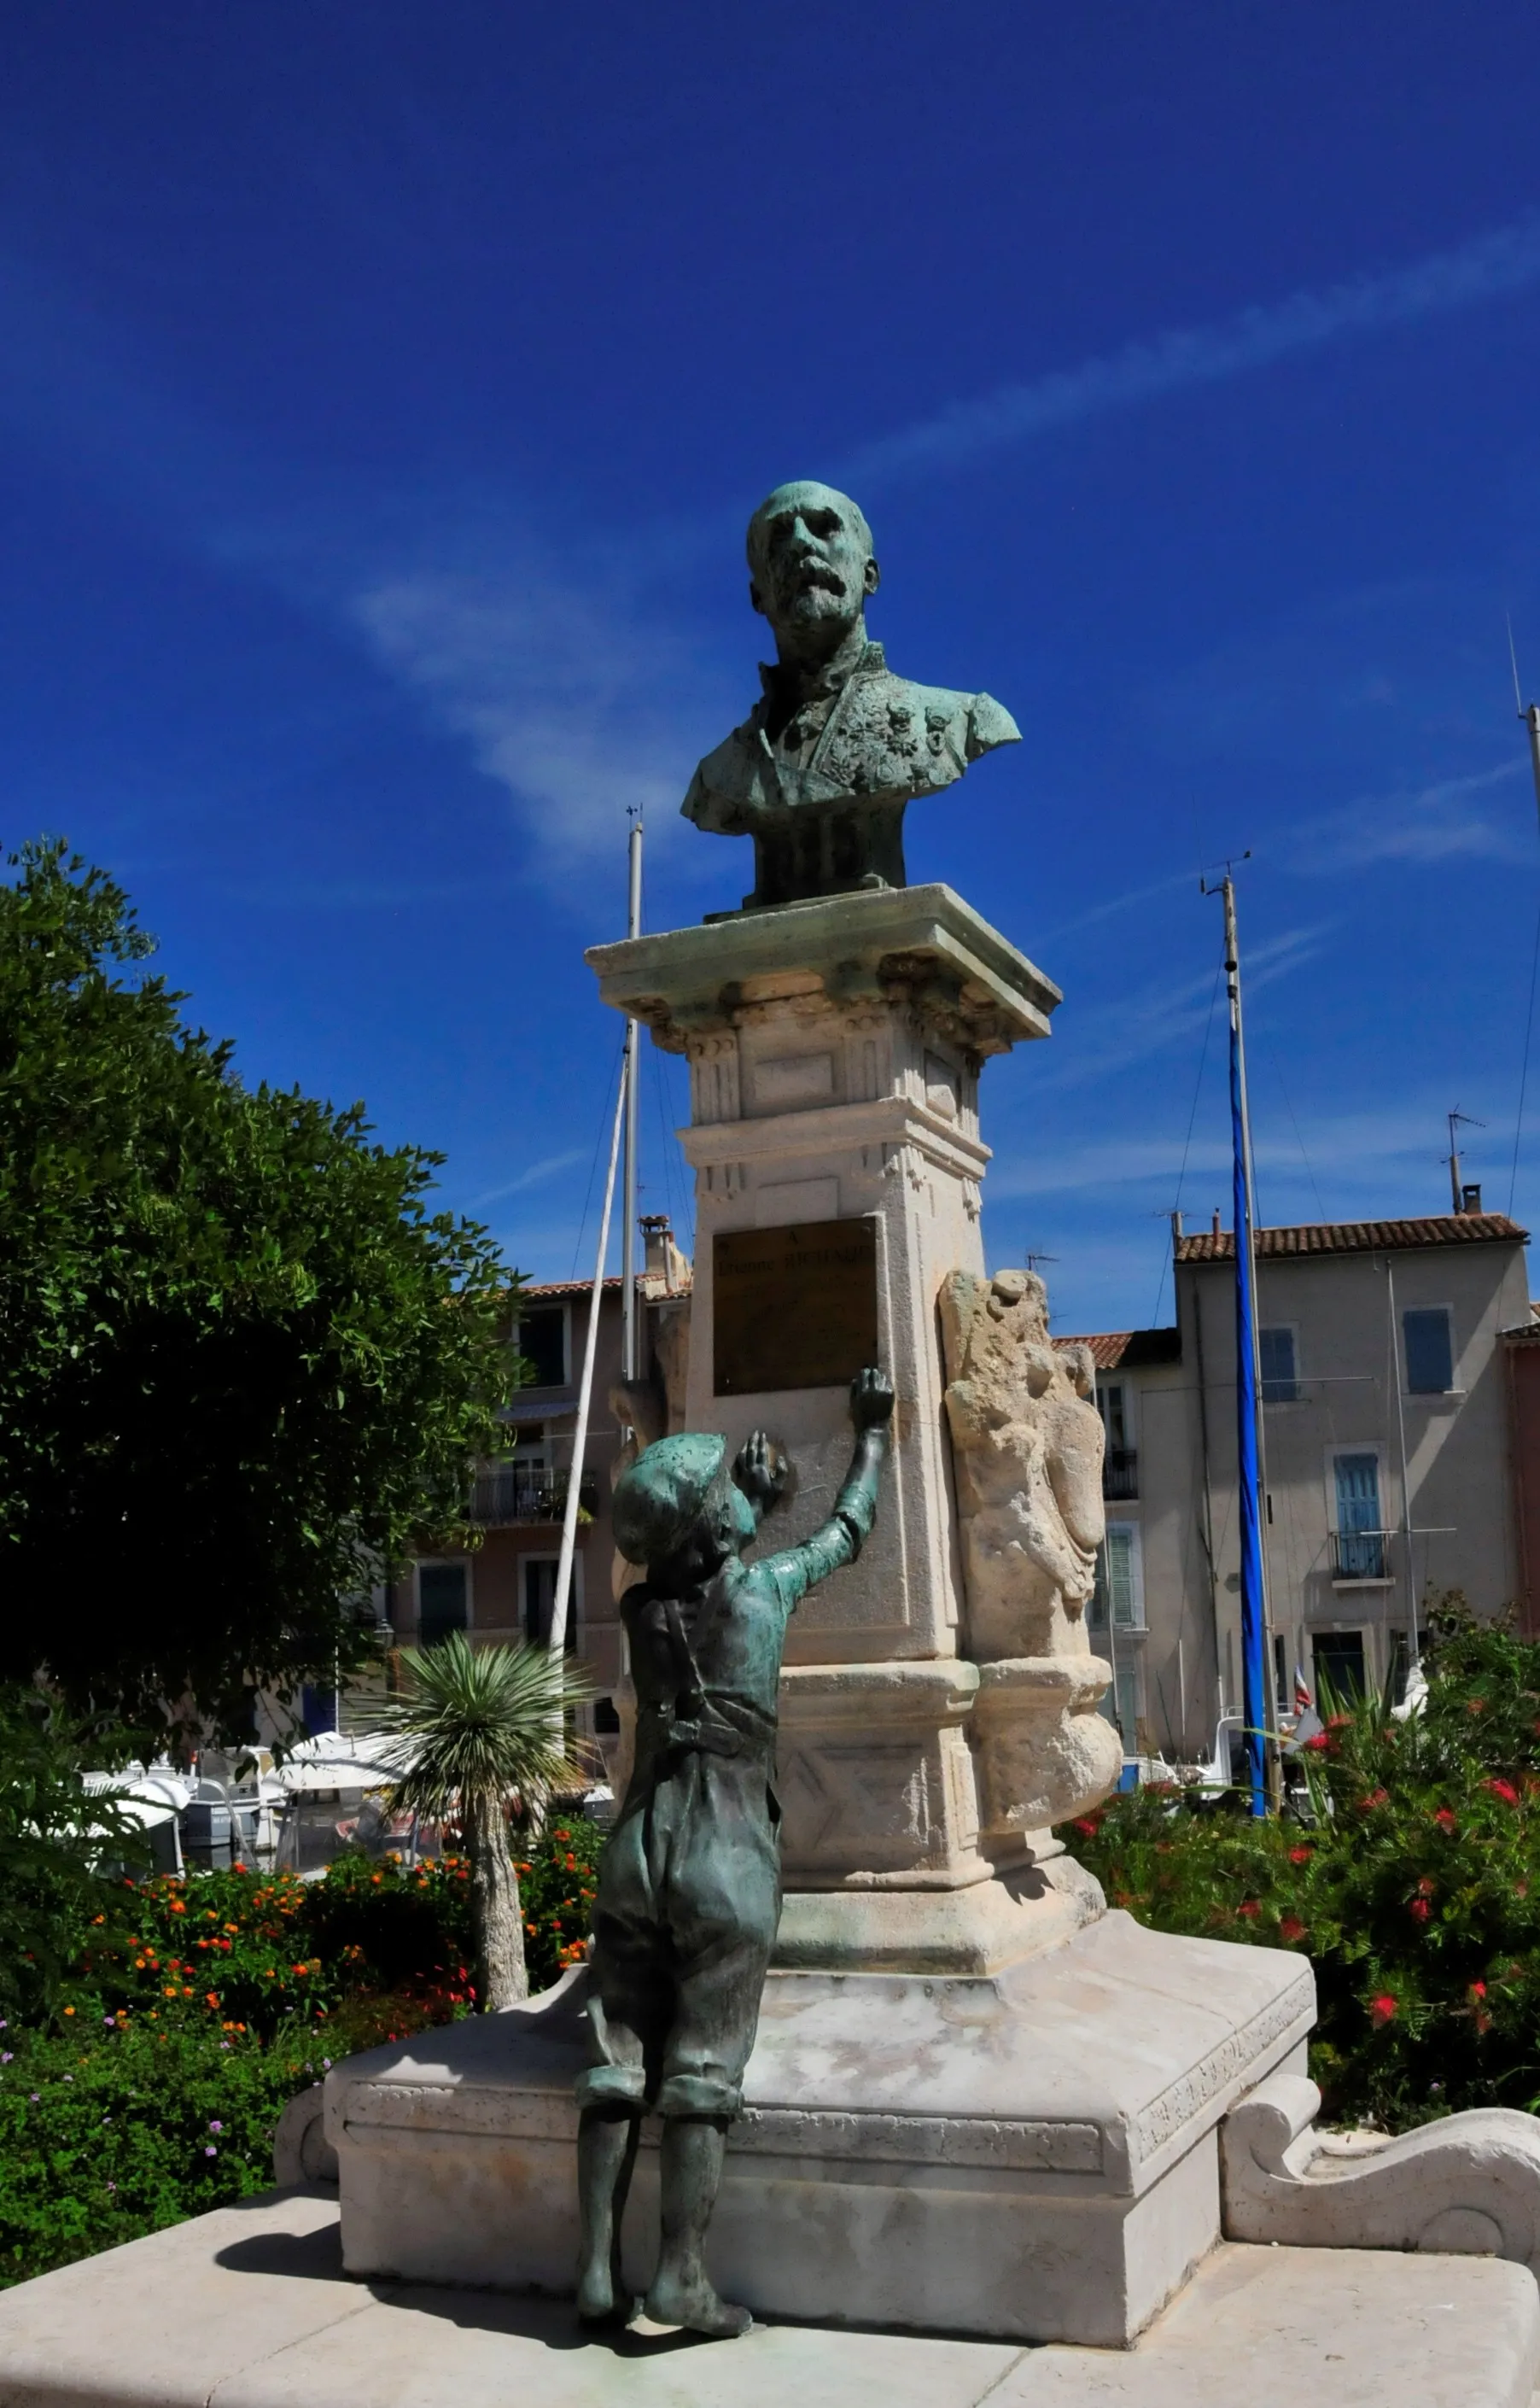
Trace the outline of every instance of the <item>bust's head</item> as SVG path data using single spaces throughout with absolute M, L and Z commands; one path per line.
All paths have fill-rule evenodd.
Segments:
M 863 622 L 865 599 L 877 590 L 879 579 L 869 525 L 858 506 L 847 496 L 818 481 L 799 481 L 777 487 L 753 514 L 747 536 L 751 603 L 771 624 L 782 661 L 814 662 L 829 658 Z

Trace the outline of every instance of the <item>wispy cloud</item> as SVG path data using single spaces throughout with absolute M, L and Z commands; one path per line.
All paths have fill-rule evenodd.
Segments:
M 1346 337 L 1368 335 L 1526 290 L 1540 281 L 1540 212 L 1529 212 L 1509 224 L 1380 276 L 1360 276 L 1318 291 L 1300 291 L 1277 302 L 1249 307 L 1224 321 L 1167 332 L 1034 380 L 959 404 L 866 445 L 847 465 L 847 474 L 870 480 L 895 478 L 915 468 L 961 463 L 1107 412 L 1249 372 Z
M 1290 1196 L 1295 1184 L 1323 1179 L 1328 1206 L 1339 1218 L 1353 1218 L 1355 1203 L 1382 1214 L 1394 1182 L 1385 1175 L 1399 1165 L 1419 1184 L 1436 1172 L 1442 1108 L 1432 1098 L 1386 1111 L 1307 1115 L 1295 1130 L 1274 1107 L 1252 1066 L 1253 1145 L 1263 1220 L 1276 1212 L 1268 1196 Z M 989 1170 L 985 1203 L 1079 1192 L 1094 1199 L 1118 1187 L 1147 1185 L 1155 1193 L 1151 1210 L 1164 1209 L 1173 1197 L 1182 1149 L 1168 1133 L 1132 1132 L 1015 1155 L 1007 1149 Z M 1195 1138 L 1187 1156 L 1188 1197 L 1205 1174 L 1220 1180 L 1227 1216 L 1231 1155 L 1227 1125 Z M 1492 1126 L 1496 1129 L 1502 1115 L 1493 1107 Z
M 1207 1022 L 1216 993 L 1215 973 L 1209 972 L 1176 983 L 1156 982 L 1075 1017 L 1073 1048 L 1035 1083 L 1038 1096 L 1065 1092 L 1106 1080 L 1200 1034 Z M 1248 1000 L 1301 967 L 1314 955 L 1332 924 L 1321 922 L 1283 932 L 1248 950 L 1245 977 Z
M 583 580 L 556 566 L 531 546 L 505 566 L 486 570 L 410 569 L 380 576 L 355 592 L 350 612 L 383 664 L 423 695 L 447 728 L 467 740 L 479 768 L 505 787 L 518 809 L 522 830 L 554 864 L 563 867 L 614 850 L 632 808 L 646 811 L 661 836 L 672 834 L 693 761 L 733 716 L 724 698 L 714 714 L 707 702 L 716 681 L 704 669 L 688 639 L 666 624 L 608 570 Z
M 546 1157 L 530 1166 L 513 1179 L 472 1197 L 471 1209 L 478 1209 L 528 1190 L 585 1160 L 587 1156 L 582 1149 L 572 1149 Z
M 1425 866 L 1462 857 L 1514 862 L 1533 860 L 1533 829 L 1508 809 L 1496 813 L 1478 799 L 1527 774 L 1528 764 L 1517 758 L 1485 770 L 1388 795 L 1364 796 L 1302 827 L 1290 850 L 1290 867 L 1327 874 L 1380 862 L 1404 862 Z

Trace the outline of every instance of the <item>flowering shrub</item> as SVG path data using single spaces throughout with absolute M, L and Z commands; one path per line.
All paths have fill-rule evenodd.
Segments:
M 516 1857 L 525 1925 L 527 1956 L 532 1991 L 547 1986 L 584 1954 L 604 1834 L 597 1826 L 580 1816 L 555 1821 L 532 1856 Z
M 1064 1828 L 1063 1838 L 1104 1885 L 1109 1902 L 1162 1929 L 1301 1950 L 1314 1961 L 1321 2009 L 1310 2061 L 1331 2115 L 1403 2128 L 1455 2109 L 1497 2104 L 1540 2111 L 1540 1646 L 1448 1612 L 1440 1627 L 1427 1712 L 1396 1723 L 1375 1698 L 1333 1713 L 1307 1755 L 1314 1821 L 1258 1821 L 1194 1807 L 1173 1791 L 1145 1788 Z
M 18 2042 L 0 2071 L 0 2285 L 13 2282 L 272 2186 L 272 2131 L 287 2098 L 325 2070 L 307 2033 L 285 2033 L 282 2047 L 264 2048 L 252 2038 L 224 2042 L 189 2022 L 172 2029 L 97 2021 L 93 2028 L 78 2012 L 66 2035 L 0 2034 Z
M 467 1865 L 455 1855 L 419 1869 L 349 1855 L 315 1882 L 236 1871 L 96 1885 L 52 2005 L 28 2025 L 0 2020 L 0 2286 L 270 2186 L 273 2128 L 287 2100 L 346 2055 L 473 2012 Z M 554 1824 L 520 1865 L 532 1987 L 546 1986 L 581 1954 L 602 1833 L 579 1817 Z

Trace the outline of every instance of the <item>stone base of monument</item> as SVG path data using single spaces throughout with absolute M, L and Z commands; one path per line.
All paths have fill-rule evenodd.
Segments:
M 1226 2111 L 1274 2070 L 1301 2073 L 1315 2000 L 1309 1965 L 1290 1954 L 1160 1935 L 1111 1913 L 1052 1950 L 983 1977 L 772 1971 L 707 2252 L 721 2293 L 763 2315 L 1118 2347 L 1129 2344 L 1216 2244 L 1221 2214 L 1217 2128 Z M 538 2001 L 349 2059 L 328 2078 L 325 2119 L 340 2165 L 344 2258 L 349 2272 L 375 2278 L 570 2293 L 577 2250 L 575 2075 L 585 2059 L 582 1968 Z M 627 2281 L 645 2290 L 658 2233 L 655 2126 L 646 2127 L 627 2222 Z
M 346 2279 L 334 2199 L 297 2189 L 245 2200 L 26 2283 L 0 2295 L 0 2394 L 8 2408 L 1231 2408 L 1241 2396 L 1330 2408 L 1530 2408 L 1540 2360 L 1540 2295 L 1525 2268 L 1477 2258 L 1220 2244 L 1132 2350 L 1117 2352 L 774 2324 L 725 2344 L 641 2325 L 619 2336 L 583 2335 L 567 2300 Z

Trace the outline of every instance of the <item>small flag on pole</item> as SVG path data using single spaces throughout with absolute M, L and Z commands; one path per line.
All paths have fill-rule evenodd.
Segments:
M 1315 1701 L 1302 1669 L 1296 1664 L 1294 1678 L 1294 1701 L 1296 1713 L 1303 1713 L 1311 1709 Z

